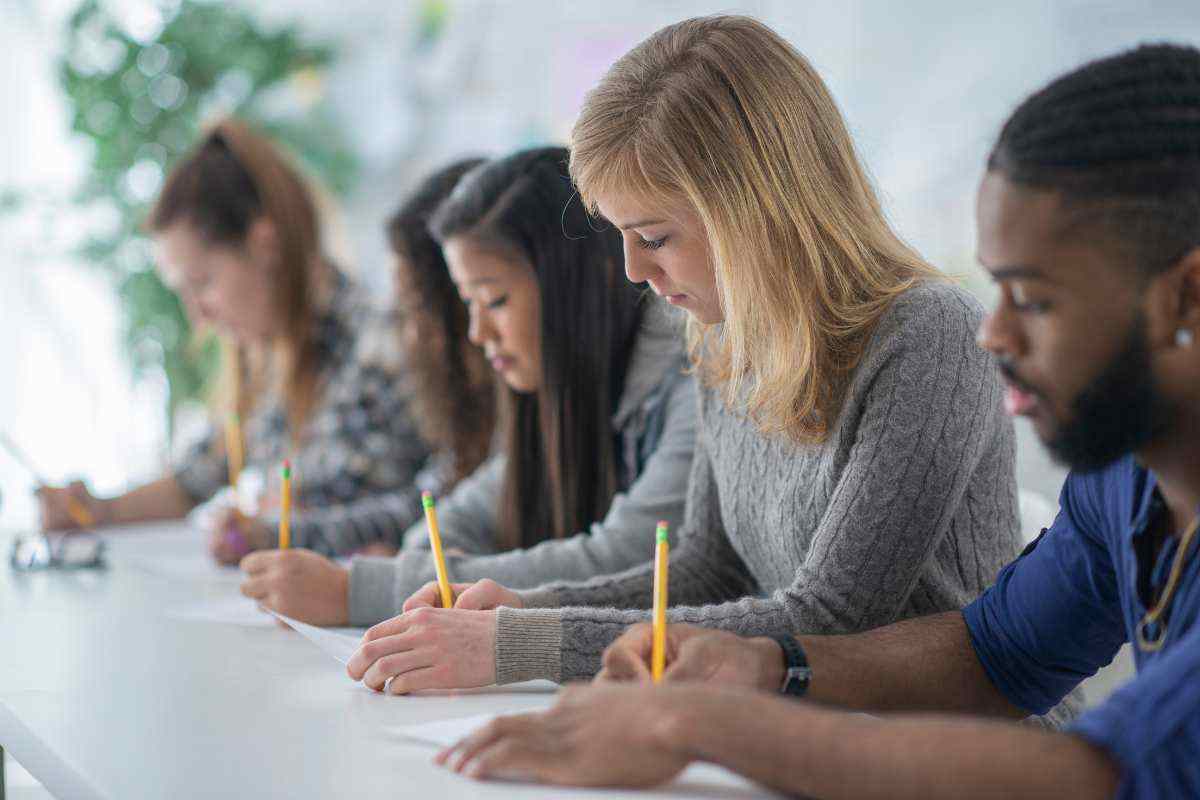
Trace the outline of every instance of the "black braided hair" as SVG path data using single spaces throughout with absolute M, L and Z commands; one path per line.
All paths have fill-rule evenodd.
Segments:
M 1025 100 L 1007 121 L 988 159 L 988 168 L 1019 184 L 1062 192 L 1069 203 L 1080 206 L 1088 222 L 1098 222 L 1114 234 L 1115 239 L 1147 277 L 1163 272 L 1200 243 L 1200 48 L 1154 43 L 1091 62 L 1059 78 Z

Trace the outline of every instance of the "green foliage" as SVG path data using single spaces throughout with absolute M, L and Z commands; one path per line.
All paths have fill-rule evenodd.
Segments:
M 110 274 L 123 306 L 125 344 L 135 376 L 162 371 L 169 385 L 168 421 L 181 402 L 202 397 L 219 360 L 214 342 L 195 342 L 178 298 L 161 283 L 153 269 L 152 252 L 140 227 L 168 168 L 195 142 L 204 125 L 220 115 L 233 114 L 248 120 L 288 146 L 310 173 L 335 192 L 347 192 L 355 178 L 355 164 L 323 99 L 320 76 L 336 55 L 330 46 L 306 42 L 294 27 L 264 31 L 245 12 L 222 5 L 191 0 L 154 5 L 148 0 L 144 10 L 161 22 L 155 35 L 133 34 L 97 0 L 86 0 L 70 18 L 59 76 L 71 109 L 71 130 L 91 142 L 91 167 L 76 196 L 78 205 L 114 209 L 109 222 L 84 233 L 78 255 Z

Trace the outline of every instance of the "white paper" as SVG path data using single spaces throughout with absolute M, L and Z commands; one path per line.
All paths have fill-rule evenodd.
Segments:
M 241 583 L 245 577 L 236 566 L 221 566 L 215 563 L 210 556 L 199 554 L 192 556 L 145 556 L 132 559 L 132 564 L 149 573 L 160 577 L 192 581 L 215 581 L 231 583 Z
M 275 620 L 252 599 L 240 596 L 235 596 L 229 598 L 173 608 L 167 611 L 167 615 L 174 618 L 190 621 L 240 625 L 250 627 L 270 627 L 276 625 Z
M 472 716 L 415 725 L 400 726 L 392 729 L 393 732 L 406 739 L 437 747 L 449 747 L 503 714 L 479 714 Z M 527 709 L 507 713 L 529 713 Z
M 651 793 L 656 796 L 681 797 L 716 797 L 765 798 L 778 796 L 722 767 L 706 763 L 693 763 L 676 780 Z M 481 714 L 472 716 L 429 723 L 391 728 L 392 732 L 408 740 L 440 748 L 450 747 L 502 714 Z M 507 713 L 529 713 L 531 709 L 512 710 Z
M 347 664 L 350 658 L 357 650 L 361 644 L 362 632 L 349 633 L 341 632 L 349 629 L 334 630 L 322 628 L 299 621 L 269 609 L 264 609 L 270 614 L 282 621 L 314 644 L 320 649 L 331 656 L 343 665 Z

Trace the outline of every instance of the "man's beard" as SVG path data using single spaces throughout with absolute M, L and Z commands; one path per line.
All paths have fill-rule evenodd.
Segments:
M 1173 416 L 1170 404 L 1154 386 L 1145 321 L 1140 315 L 1132 324 L 1123 348 L 1076 397 L 1071 406 L 1072 413 L 1068 421 L 1059 425 L 1050 439 L 1043 442 L 1054 460 L 1072 469 L 1085 472 L 1097 470 L 1130 453 L 1137 451 L 1164 434 Z M 1002 371 L 1018 386 L 1024 386 L 1008 364 L 1002 364 Z

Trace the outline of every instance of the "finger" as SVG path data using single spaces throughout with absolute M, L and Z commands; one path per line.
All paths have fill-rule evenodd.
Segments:
M 409 597 L 402 606 L 402 612 L 408 612 L 417 608 L 424 607 L 434 607 L 439 605 L 439 589 L 436 581 L 427 583 Z
M 484 750 L 504 738 L 515 735 L 529 727 L 532 719 L 539 715 L 531 714 L 521 714 L 497 717 L 462 739 L 453 746 L 439 755 L 440 763 L 460 773 L 464 766 Z M 450 755 L 457 755 L 456 760 L 450 761 Z
M 499 779 L 526 781 L 538 781 L 551 779 L 549 766 L 553 759 L 549 759 L 544 748 L 538 746 L 538 742 L 522 737 L 520 738 L 505 738 L 482 750 L 468 763 L 459 770 L 463 774 L 476 780 Z
M 391 681 L 390 693 L 398 694 L 397 678 L 407 674 L 431 666 L 433 662 L 433 654 L 427 649 L 409 650 L 393 653 L 376 660 L 364 674 L 362 680 L 367 687 L 377 691 L 383 691 L 385 682 Z
M 647 664 L 648 657 L 627 647 L 615 645 L 606 650 L 603 659 L 603 668 L 596 680 L 613 681 L 644 681 L 651 679 L 651 672 Z
M 405 673 L 392 676 L 388 681 L 387 693 L 393 695 L 401 695 L 425 689 L 435 689 L 456 688 L 445 684 L 451 683 L 446 680 L 442 671 L 431 665 L 415 669 Z
M 277 562 L 281 551 L 269 550 L 250 552 L 242 558 L 239 564 L 240 569 L 249 575 L 255 575 L 263 572 Z
M 261 600 L 267 596 L 270 590 L 270 584 L 267 578 L 255 578 L 243 582 L 240 587 L 240 591 L 244 596 L 258 600 Z
M 679 682 L 699 680 L 704 680 L 704 666 L 706 659 L 701 648 L 689 648 L 686 643 L 680 649 L 679 655 L 676 659 L 669 661 L 663 673 L 663 682 Z
M 362 680 L 370 668 L 380 659 L 396 653 L 413 650 L 415 644 L 410 636 L 406 633 L 362 643 L 347 663 L 347 672 L 353 680 Z
M 494 597 L 499 585 L 492 581 L 482 581 L 472 584 L 460 584 L 455 586 L 457 597 L 454 608 L 468 610 L 486 610 L 495 606 Z
M 367 630 L 363 638 L 367 642 L 373 641 L 402 633 L 410 627 L 416 618 L 410 613 L 404 613 L 385 621 L 378 623 Z

